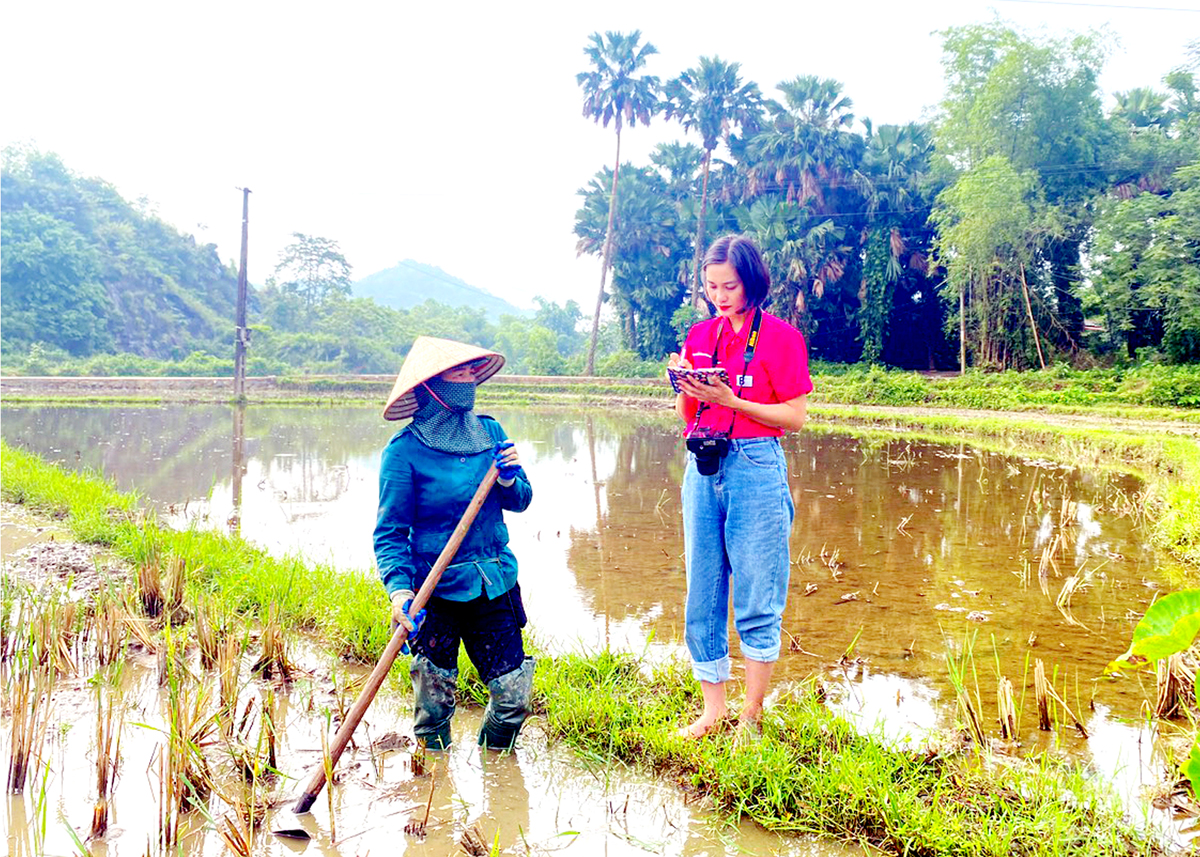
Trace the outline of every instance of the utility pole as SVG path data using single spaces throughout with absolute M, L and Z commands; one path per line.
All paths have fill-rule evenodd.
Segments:
M 235 341 L 234 389 L 236 400 L 240 403 L 245 399 L 245 372 L 246 350 L 249 339 L 249 332 L 246 326 L 247 282 L 248 238 L 248 198 L 251 191 L 247 188 L 240 188 L 243 193 L 243 205 L 240 262 L 238 277 Z

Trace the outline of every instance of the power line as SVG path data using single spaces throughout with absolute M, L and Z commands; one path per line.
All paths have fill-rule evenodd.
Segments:
M 1167 7 L 1083 2 L 1079 0 L 999 0 L 999 2 L 1020 3 L 1032 5 L 1051 5 L 1081 7 L 1143 11 L 1177 12 L 1184 13 L 1200 13 L 1200 8 Z

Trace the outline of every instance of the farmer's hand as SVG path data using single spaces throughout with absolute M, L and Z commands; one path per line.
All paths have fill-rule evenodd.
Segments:
M 493 450 L 493 458 L 499 474 L 499 484 L 506 487 L 513 484 L 520 468 L 519 454 L 513 442 L 508 440 L 497 442 Z
M 426 613 L 425 609 L 419 610 L 415 616 L 410 616 L 408 611 L 415 596 L 411 590 L 399 590 L 392 595 L 391 606 L 392 620 L 398 625 L 404 626 L 408 633 L 406 640 L 400 649 L 405 655 L 411 652 L 409 644 L 415 641 Z
M 411 636 L 416 631 L 417 625 L 412 617 L 408 615 L 407 610 L 415 596 L 414 592 L 406 589 L 395 592 L 391 598 L 391 617 L 394 622 L 405 627 Z M 422 617 L 423 611 L 417 615 Z

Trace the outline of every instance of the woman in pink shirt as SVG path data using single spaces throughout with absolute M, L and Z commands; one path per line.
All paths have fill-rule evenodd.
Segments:
M 702 737 L 727 715 L 725 684 L 731 676 L 727 617 L 731 597 L 745 670 L 745 697 L 739 716 L 739 729 L 757 726 L 775 661 L 779 657 L 781 619 L 786 600 L 790 568 L 789 539 L 794 513 L 779 436 L 802 428 L 806 420 L 806 396 L 812 391 L 803 336 L 786 322 L 762 310 L 767 297 L 771 278 L 757 246 L 745 236 L 727 235 L 712 243 L 704 260 L 705 294 L 717 315 L 690 328 L 682 355 L 671 354 L 671 368 L 725 368 L 729 381 L 681 379 L 675 409 L 686 424 L 688 459 L 682 491 L 687 579 L 685 634 L 695 676 L 701 683 L 704 706 L 699 718 L 679 730 L 681 737 Z

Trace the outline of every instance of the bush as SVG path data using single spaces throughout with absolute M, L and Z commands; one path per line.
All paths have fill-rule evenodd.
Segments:
M 597 361 L 596 368 L 597 375 L 607 377 L 636 378 L 658 377 L 665 374 L 665 364 L 660 361 L 642 361 L 634 351 L 622 351 L 605 357 Z

